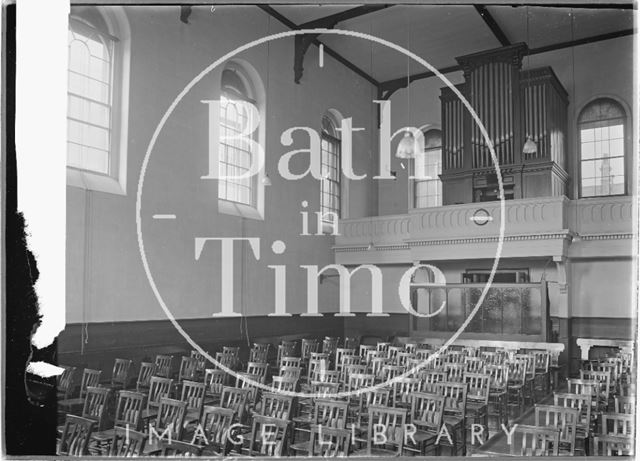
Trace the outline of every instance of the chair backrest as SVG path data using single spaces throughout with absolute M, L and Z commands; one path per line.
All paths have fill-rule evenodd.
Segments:
M 415 343 L 406 343 L 404 346 L 404 351 L 408 353 L 415 354 L 417 350 L 417 344 Z
M 404 372 L 404 367 L 400 366 L 392 365 L 387 364 L 382 367 L 381 378 L 383 382 L 388 382 L 393 379 L 403 374 Z
M 345 365 L 341 371 L 339 379 L 341 383 L 348 384 L 350 376 L 354 374 L 366 374 L 367 369 L 366 365 L 362 364 L 353 364 L 349 365 Z
M 178 381 L 181 382 L 184 380 L 190 380 L 192 381 L 197 380 L 197 376 L 199 367 L 198 359 L 192 357 L 188 357 L 182 356 L 181 360 L 178 377 Z
M 239 357 L 233 352 L 216 352 L 215 357 L 216 361 L 220 363 L 221 365 L 230 369 L 235 370 L 239 361 Z
M 598 371 L 580 370 L 580 379 L 584 380 L 595 381 L 600 382 L 600 392 L 602 398 L 608 400 L 610 393 L 610 371 Z
M 249 362 L 266 363 L 267 363 L 268 359 L 269 350 L 267 349 L 256 349 L 252 348 L 250 351 L 249 360 Z
M 444 369 L 447 373 L 447 381 L 454 382 L 463 382 L 464 378 L 465 370 L 465 363 L 445 363 Z
M 301 344 L 301 358 L 305 361 L 309 361 L 311 352 L 318 352 L 319 344 L 318 340 L 312 339 L 302 339 Z
M 257 413 L 262 415 L 280 419 L 289 420 L 290 418 L 293 405 L 293 397 L 269 392 L 264 392 L 262 395 L 259 409 Z
M 359 338 L 353 337 L 345 337 L 344 340 L 344 348 L 349 349 L 357 350 L 359 346 Z
M 318 359 L 311 358 L 308 365 L 307 374 L 307 380 L 312 380 L 315 375 L 319 372 L 323 372 L 329 369 L 329 362 L 328 358 Z
M 63 373 L 57 377 L 57 391 L 61 399 L 68 399 L 73 388 L 73 379 L 76 371 L 76 367 L 68 366 L 62 366 L 63 370 Z
M 591 412 L 592 408 L 591 403 L 591 394 L 555 393 L 554 393 L 554 405 L 558 406 L 562 406 L 566 408 L 571 408 L 579 411 L 579 419 L 578 424 L 584 428 L 589 428 L 591 424 Z
M 496 351 L 482 351 L 480 354 L 480 358 L 488 365 L 503 365 L 503 355 Z
M 260 381 L 260 376 L 255 374 L 245 373 L 236 373 L 236 381 L 235 385 L 236 387 L 248 390 L 247 398 L 246 402 L 249 407 L 253 407 L 257 401 L 259 390 L 255 383 Z
M 141 393 L 137 392 L 123 390 L 118 393 L 118 397 L 114 419 L 115 426 L 128 427 L 135 430 L 140 429 L 141 417 L 144 403 L 145 395 Z
M 285 366 L 281 366 L 279 372 L 279 376 L 282 377 L 289 378 L 297 380 L 295 381 L 299 380 L 302 372 L 302 368 L 300 367 Z
M 366 345 L 360 344 L 359 349 L 359 355 L 362 359 L 366 361 L 367 357 L 367 352 L 370 351 L 376 350 L 376 347 L 373 345 Z
M 281 358 L 280 364 L 280 368 L 283 367 L 293 367 L 300 368 L 302 359 L 298 357 L 286 356 Z
M 383 369 L 388 363 L 388 359 L 385 357 L 379 357 L 373 356 L 368 363 L 368 373 L 373 374 L 378 378 L 382 380 Z
M 635 414 L 635 397 L 630 397 L 614 396 L 614 410 L 616 413 Z
M 233 409 L 214 406 L 204 406 L 200 421 L 200 425 L 209 445 L 213 444 L 216 448 L 224 447 L 228 441 L 229 431 L 233 422 L 235 413 Z M 195 442 L 197 443 L 206 441 L 199 438 Z
M 316 399 L 314 409 L 314 424 L 323 426 L 324 427 L 333 427 L 342 429 L 346 428 L 348 403 L 347 401 L 323 399 Z
M 396 357 L 398 353 L 402 352 L 404 350 L 404 346 L 389 346 L 387 350 L 387 357 L 392 363 L 395 362 Z
M 326 458 L 339 457 L 345 457 L 349 455 L 351 439 L 351 431 L 346 429 L 333 428 L 320 426 L 313 426 L 312 424 L 308 452 L 309 456 Z
M 464 362 L 466 355 L 461 351 L 450 350 L 444 355 L 445 363 L 456 364 L 464 364 Z
M 464 363 L 466 372 L 475 373 L 480 373 L 484 370 L 485 364 L 484 360 L 482 358 L 470 356 L 467 356 Z
M 355 356 L 356 354 L 355 349 L 350 349 L 337 347 L 335 350 L 335 365 L 338 370 L 342 365 L 342 360 L 344 356 Z
M 223 354 L 228 354 L 233 355 L 237 357 L 239 357 L 240 351 L 240 347 L 238 346 L 223 346 L 222 351 Z
M 490 378 L 490 388 L 495 391 L 506 391 L 509 378 L 509 367 L 506 365 L 485 365 L 485 373 L 489 374 Z
M 277 362 L 276 362 L 278 367 L 282 366 L 282 362 L 283 358 L 288 357 L 294 357 L 296 353 L 295 349 L 295 345 L 286 344 L 282 344 L 278 346 L 277 353 Z
M 338 383 L 340 375 L 339 376 L 339 371 L 335 370 L 330 370 L 326 369 L 316 368 L 312 375 L 312 381 L 317 381 L 331 383 Z
M 249 392 L 249 389 L 244 389 L 233 387 L 224 387 L 221 395 L 220 404 L 221 407 L 234 410 L 238 420 L 241 421 L 243 418 Z
M 509 383 L 517 385 L 524 385 L 527 375 L 527 361 L 523 360 L 514 359 L 507 361 L 508 369 L 508 375 Z
M 111 391 L 109 388 L 88 386 L 86 390 L 85 398 L 82 413 L 82 417 L 96 421 L 96 430 L 100 431 L 105 429 L 108 413 L 109 396 Z
M 206 386 L 206 391 L 209 395 L 216 396 L 221 395 L 223 389 L 227 382 L 227 373 L 222 370 L 218 369 L 205 369 L 204 382 Z
M 417 427 L 423 430 L 439 432 L 442 425 L 444 410 L 444 396 L 432 393 L 417 392 L 412 395 L 411 416 L 412 423 Z
M 526 425 L 516 425 L 512 437 L 510 448 L 510 455 L 531 456 L 558 456 L 559 442 L 559 430 L 554 428 L 548 428 Z
M 602 387 L 600 382 L 593 380 L 588 380 L 572 378 L 567 378 L 567 387 L 568 393 L 581 394 L 591 395 L 592 405 L 596 403 Z
M 348 392 L 351 393 L 356 390 L 373 386 L 375 380 L 375 376 L 371 374 L 359 373 L 354 373 L 349 375 L 348 380 Z
M 170 378 L 171 374 L 172 362 L 173 357 L 168 355 L 156 355 L 155 362 L 155 375 L 161 377 Z
M 341 384 L 337 382 L 310 381 L 310 387 L 311 393 L 318 397 L 322 398 L 326 398 L 328 396 L 339 392 Z
M 370 392 L 362 393 L 358 395 L 358 406 L 356 410 L 356 417 L 357 423 L 356 425 L 360 427 L 368 416 L 368 410 L 370 406 L 379 406 L 386 407 L 390 406 L 391 400 L 391 389 L 387 387 L 378 388 Z
M 61 437 L 57 451 L 58 455 L 73 456 L 88 456 L 88 445 L 95 425 L 95 421 L 90 419 L 69 414 L 67 414 Z
M 179 440 L 181 439 L 187 406 L 187 402 L 179 400 L 164 397 L 161 398 L 155 425 L 155 430 L 160 437 L 166 430 L 169 430 L 172 440 Z
M 147 441 L 147 434 L 122 427 L 116 426 L 113 431 L 113 436 L 110 443 L 109 452 L 109 457 L 138 457 L 143 456 L 144 448 Z
M 606 457 L 617 456 L 634 456 L 634 437 L 605 435 L 596 435 L 593 440 L 593 445 L 594 451 L 593 455 Z
M 155 364 L 148 362 L 141 362 L 140 368 L 136 384 L 136 391 L 146 390 L 150 387 L 150 383 L 151 379 L 155 372 Z
M 393 360 L 392 364 L 403 367 L 406 369 L 408 366 L 411 360 L 415 358 L 415 353 L 409 352 L 407 352 L 403 350 L 397 353 L 394 360 Z
M 460 417 L 464 420 L 466 413 L 467 389 L 466 383 L 450 382 L 446 381 L 436 384 L 436 386 L 438 393 L 442 394 L 445 398 L 444 410 L 446 414 Z
M 490 375 L 485 373 L 465 373 L 463 381 L 468 385 L 467 398 L 468 400 L 487 405 L 488 403 L 490 391 Z
M 326 354 L 330 357 L 334 356 L 337 346 L 338 342 L 338 338 L 326 338 L 323 340 L 322 347 L 322 353 Z
M 276 391 L 282 391 L 295 392 L 296 390 L 298 380 L 292 377 L 286 376 L 276 376 L 272 378 L 272 388 Z
M 116 358 L 114 364 L 112 372 L 111 382 L 112 386 L 121 385 L 125 389 L 128 382 L 128 378 L 129 372 L 132 362 L 132 360 Z
M 85 368 L 83 372 L 81 383 L 80 392 L 80 398 L 83 398 L 86 394 L 88 387 L 95 387 L 99 386 L 102 370 L 96 370 Z
M 439 392 L 436 384 L 444 382 L 447 380 L 447 373 L 443 371 L 424 370 L 419 372 L 418 376 L 423 382 L 423 392 L 434 393 Z
M 157 376 L 153 376 L 150 381 L 150 385 L 147 400 L 147 409 L 158 407 L 162 398 L 169 397 L 173 383 L 173 379 L 165 378 Z
M 283 451 L 286 441 L 287 428 L 289 423 L 283 419 L 273 418 L 261 415 L 254 415 L 251 433 L 251 437 L 249 441 L 248 456 L 269 456 L 278 457 L 283 455 Z
M 203 373 L 206 367 L 207 360 L 206 357 L 196 350 L 192 350 L 190 353 L 190 357 L 195 359 L 197 362 L 197 369 L 198 373 Z
M 206 388 L 205 383 L 185 380 L 182 383 L 181 400 L 187 404 L 187 410 L 192 410 L 201 411 L 203 407 Z
M 266 382 L 266 378 L 269 365 L 265 362 L 248 362 L 246 371 L 247 373 L 259 376 L 259 381 L 264 384 Z
M 384 441 L 384 446 L 388 446 L 395 447 L 396 454 L 401 456 L 404 445 L 405 434 L 404 433 L 407 414 L 407 410 L 399 408 L 392 408 L 376 406 L 369 406 L 368 413 L 369 422 L 368 426 L 367 449 L 369 455 L 373 455 L 373 450 L 380 442 Z M 384 438 L 380 435 L 376 436 L 382 427 Z
M 395 407 L 400 407 L 407 408 L 411 406 L 412 396 L 416 393 L 422 391 L 422 381 L 417 378 L 401 378 L 392 382 L 392 405 Z
M 376 346 L 376 350 L 380 352 L 384 352 L 385 354 L 386 355 L 391 344 L 388 342 L 378 342 Z
M 619 413 L 601 413 L 601 423 L 600 430 L 602 435 L 628 436 L 633 437 L 635 434 L 635 415 Z
M 546 373 L 549 371 L 550 359 L 550 355 L 548 351 L 539 351 L 537 350 L 533 352 L 535 372 L 540 373 Z
M 556 427 L 559 431 L 559 441 L 564 444 L 568 445 L 568 451 L 572 456 L 575 448 L 576 432 L 576 428 L 580 418 L 580 410 L 571 408 L 567 408 L 563 406 L 549 405 L 535 405 L 535 426 Z

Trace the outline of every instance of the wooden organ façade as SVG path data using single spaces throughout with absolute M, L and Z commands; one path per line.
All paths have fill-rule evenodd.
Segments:
M 522 70 L 522 62 L 529 49 L 522 43 L 456 58 L 464 72 L 464 83 L 456 86 L 473 107 L 493 144 L 500 167 L 506 199 L 565 195 L 565 188 L 568 177 L 566 172 L 567 126 L 567 93 L 550 67 Z M 441 89 L 442 117 L 442 188 L 444 205 L 499 200 L 498 180 L 490 150 L 479 126 L 458 96 L 449 87 Z M 528 136 L 538 145 L 535 153 L 523 154 L 523 146 Z

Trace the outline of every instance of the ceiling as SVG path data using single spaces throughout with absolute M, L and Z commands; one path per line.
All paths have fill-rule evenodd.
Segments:
M 376 36 L 409 49 L 437 68 L 457 65 L 455 57 L 502 46 L 498 38 L 500 31 L 509 43 L 525 42 L 533 49 L 632 29 L 634 25 L 634 10 L 627 8 L 593 8 L 581 6 L 572 9 L 563 7 L 492 5 L 484 7 L 496 26 L 494 30 L 485 22 L 476 5 L 396 5 L 337 23 L 335 28 L 356 31 Z M 318 37 L 322 42 L 379 82 L 405 77 L 407 73 L 407 58 L 389 48 L 358 38 L 325 34 Z M 277 5 L 272 8 L 290 21 L 298 25 L 350 10 L 359 5 Z M 411 74 L 427 71 L 416 62 L 411 62 L 408 69 Z

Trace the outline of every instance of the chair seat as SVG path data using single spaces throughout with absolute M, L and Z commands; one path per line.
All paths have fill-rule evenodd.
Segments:
M 155 409 L 146 409 L 141 412 L 141 419 L 144 420 L 151 419 L 157 417 L 158 411 L 158 410 L 154 408 Z
M 482 402 L 472 402 L 468 401 L 466 405 L 466 409 L 467 413 L 471 412 L 476 413 L 481 413 L 486 412 L 487 408 L 486 404 Z
M 460 417 L 448 415 L 444 415 L 443 418 L 443 422 L 448 425 L 454 427 L 464 423 L 464 420 Z
M 425 431 L 421 430 L 417 430 L 412 436 L 415 441 L 417 445 L 425 444 L 431 441 L 435 442 L 438 434 L 434 432 Z
M 307 452 L 308 452 L 309 446 L 309 441 L 307 440 L 308 441 L 303 441 L 299 442 L 289 445 L 289 449 L 298 452 L 302 451 Z
M 101 431 L 92 433 L 90 438 L 99 442 L 104 442 L 112 439 L 115 433 L 114 429 L 109 429 Z

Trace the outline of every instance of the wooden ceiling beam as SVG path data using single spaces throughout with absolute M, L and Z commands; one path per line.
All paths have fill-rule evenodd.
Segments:
M 511 43 L 504 32 L 491 14 L 484 5 L 476 4 L 474 6 L 476 10 L 481 17 L 489 28 L 498 41 L 500 42 L 502 46 L 507 46 L 511 45 Z

